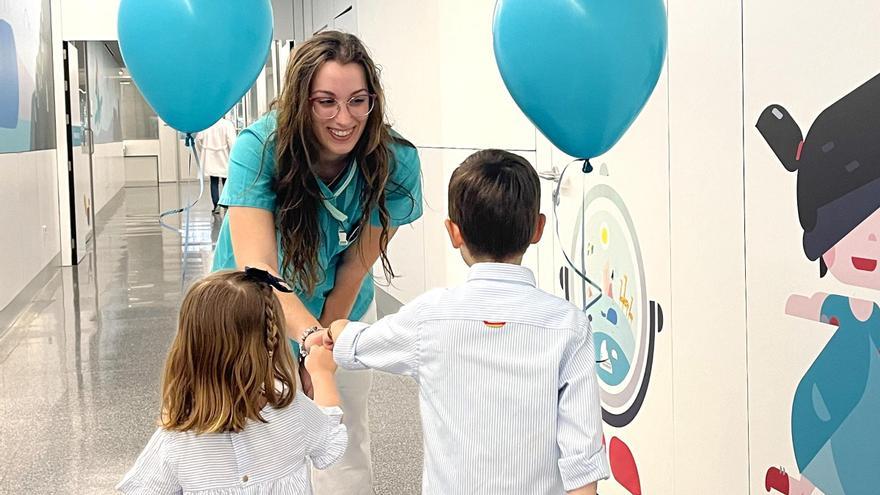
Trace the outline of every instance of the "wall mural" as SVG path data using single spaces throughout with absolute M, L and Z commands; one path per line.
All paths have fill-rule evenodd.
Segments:
M 783 309 L 787 315 L 823 323 L 833 328 L 827 343 L 802 376 L 791 402 L 791 442 L 797 466 L 772 466 L 767 468 L 764 482 L 766 490 L 786 494 L 866 495 L 876 493 L 880 483 L 880 426 L 880 309 L 875 301 L 839 294 L 818 293 L 811 295 L 792 294 Z M 813 123 L 804 139 L 799 125 L 784 107 L 775 104 L 767 107 L 759 117 L 756 127 L 786 170 L 797 174 L 797 202 L 804 254 L 811 261 L 817 261 L 819 278 L 829 275 L 847 286 L 879 290 L 880 230 L 880 78 L 879 74 L 824 110 Z
M 94 144 L 102 144 L 118 142 L 122 142 L 121 107 L 120 64 L 109 52 L 104 42 L 87 42 L 88 62 L 89 90 L 91 94 L 91 113 Z
M 52 46 L 49 0 L 28 1 L 12 0 L 0 0 L 0 153 L 13 153 L 55 148 L 55 117 L 53 83 Z
M 567 299 L 583 307 L 592 326 L 597 363 L 596 367 L 604 423 L 616 428 L 625 428 L 636 418 L 646 398 L 651 377 L 657 334 L 663 330 L 663 309 L 647 292 L 646 273 L 638 236 L 627 206 L 622 197 L 610 183 L 607 165 L 602 164 L 597 171 L 586 176 L 587 189 L 576 221 L 582 228 L 574 230 L 570 245 L 564 248 L 571 253 L 576 253 L 572 260 L 575 266 L 563 266 L 560 270 L 560 283 Z M 636 456 L 623 438 L 625 430 L 620 430 L 606 442 L 613 479 L 630 494 L 642 495 L 643 489 Z M 596 289 L 577 273 L 579 271 L 600 286 Z M 581 285 L 580 290 L 572 290 L 572 283 Z

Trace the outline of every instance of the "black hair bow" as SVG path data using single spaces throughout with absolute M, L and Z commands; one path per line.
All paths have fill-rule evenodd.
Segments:
M 245 267 L 245 272 L 246 276 L 258 282 L 268 285 L 281 292 L 285 293 L 289 293 L 293 292 L 289 285 L 282 279 L 265 270 L 252 267 Z

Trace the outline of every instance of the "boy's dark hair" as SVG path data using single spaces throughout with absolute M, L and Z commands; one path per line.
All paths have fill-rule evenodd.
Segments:
M 458 225 L 465 242 L 472 255 L 500 261 L 524 254 L 532 240 L 540 210 L 540 185 L 538 176 L 528 161 L 522 157 L 503 150 L 487 149 L 471 154 L 453 173 L 449 184 L 448 197 L 449 219 Z

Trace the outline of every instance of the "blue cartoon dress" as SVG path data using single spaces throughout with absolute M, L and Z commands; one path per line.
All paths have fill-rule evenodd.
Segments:
M 861 322 L 851 312 L 849 298 L 831 294 L 826 298 L 821 311 L 823 322 L 837 324 L 838 328 L 806 373 L 797 387 L 792 407 L 792 438 L 799 471 L 826 495 L 877 495 L 880 485 L 880 309 L 875 303 L 869 320 Z

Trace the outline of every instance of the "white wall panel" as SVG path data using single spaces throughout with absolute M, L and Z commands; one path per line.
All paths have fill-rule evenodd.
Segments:
M 124 187 L 125 179 L 125 165 L 121 141 L 102 144 L 96 144 L 94 148 L 93 161 L 94 199 L 96 212 L 100 212 L 113 197 Z
M 400 132 L 420 147 L 467 148 L 493 148 L 524 150 L 536 150 L 534 128 L 516 106 L 506 90 L 496 67 L 492 45 L 491 27 L 495 0 L 437 0 L 413 2 L 405 0 L 358 0 L 358 32 L 372 53 L 377 64 L 383 67 L 383 82 L 387 91 L 390 120 Z
M 120 0 L 60 0 L 61 4 L 62 34 L 64 40 L 74 41 L 103 41 L 118 40 L 117 23 Z M 58 15 L 54 11 L 52 15 Z
M 0 209 L 0 230 L 5 234 L 0 237 L 0 251 L 4 254 L 0 264 L 0 310 L 5 306 L 59 253 L 57 213 L 57 197 L 54 172 L 56 165 L 55 149 L 35 152 L 8 154 L 0 154 L 0 197 L 5 198 L 4 208 Z
M 670 0 L 669 5 L 669 40 L 671 256 L 673 369 L 674 373 L 674 453 L 675 493 L 747 493 L 748 451 L 743 214 L 742 131 L 741 8 L 739 2 L 713 2 L 711 6 L 699 0 Z

